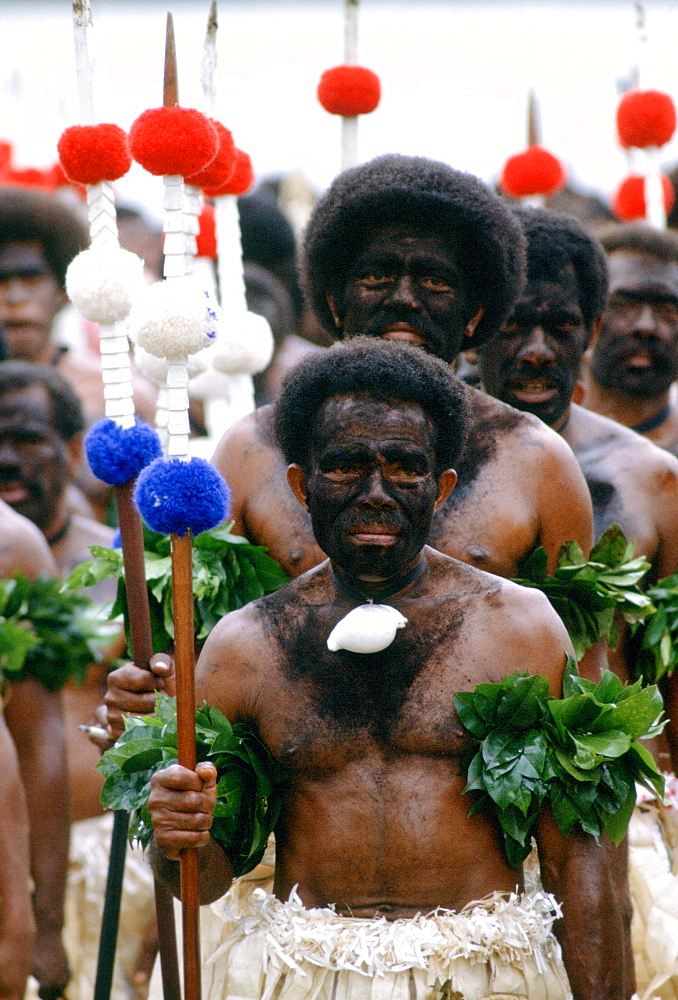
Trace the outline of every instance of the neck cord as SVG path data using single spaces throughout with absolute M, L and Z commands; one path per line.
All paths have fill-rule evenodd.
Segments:
M 629 428 L 637 433 L 642 434 L 647 433 L 659 426 L 669 417 L 671 408 L 668 402 L 665 407 L 655 415 L 640 423 Z
M 331 567 L 332 576 L 338 587 L 350 596 L 357 600 L 371 604 L 375 603 L 379 604 L 392 595 L 402 590 L 407 586 L 423 571 L 424 565 L 424 560 L 422 556 L 417 564 L 403 577 L 394 584 L 381 590 L 369 597 L 348 586 L 341 581 L 336 574 L 333 567 Z
M 52 534 L 48 536 L 45 536 L 48 545 L 52 546 L 62 540 L 66 535 L 71 525 L 72 520 L 72 516 L 70 513 L 63 525 Z

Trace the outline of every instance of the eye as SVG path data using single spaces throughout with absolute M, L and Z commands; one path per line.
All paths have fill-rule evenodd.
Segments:
M 441 293 L 453 293 L 455 290 L 448 280 L 436 275 L 424 275 L 419 280 L 420 285 L 430 291 Z
M 373 268 L 359 276 L 358 280 L 360 284 L 368 288 L 376 288 L 384 286 L 393 281 L 393 275 L 385 269 Z
M 510 319 L 502 325 L 500 334 L 507 338 L 517 335 L 520 331 L 520 327 L 518 321 L 513 319 Z
M 673 325 L 678 325 L 678 304 L 676 303 L 667 301 L 658 303 L 652 308 L 659 320 L 665 323 Z

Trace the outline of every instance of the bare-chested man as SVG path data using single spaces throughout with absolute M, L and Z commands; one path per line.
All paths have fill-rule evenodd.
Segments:
M 618 522 L 628 539 L 634 542 L 636 554 L 645 556 L 652 566 L 647 581 L 651 583 L 678 570 L 678 460 L 622 425 L 573 403 L 585 349 L 595 349 L 606 299 L 606 261 L 601 247 L 576 220 L 544 210 L 516 209 L 527 240 L 528 279 L 518 302 L 498 337 L 479 352 L 482 381 L 485 390 L 508 404 L 534 414 L 561 434 L 571 447 L 587 480 L 592 499 L 597 536 L 612 524 Z M 672 691 L 677 681 L 666 679 L 665 695 L 670 721 L 654 749 L 658 760 L 666 769 L 678 769 L 678 691 Z M 623 639 L 615 650 L 610 651 L 610 663 L 625 681 L 633 675 L 627 663 L 627 650 Z
M 319 202 L 307 227 L 302 262 L 309 301 L 323 327 L 343 339 L 361 334 L 416 343 L 451 364 L 462 348 L 481 344 L 495 334 L 519 293 L 523 275 L 523 239 L 507 208 L 474 177 L 427 159 L 394 155 L 382 157 L 341 174 Z M 539 421 L 474 390 L 469 390 L 471 425 L 467 446 L 458 466 L 459 481 L 453 497 L 435 514 L 430 540 L 437 549 L 478 567 L 508 577 L 518 575 L 519 561 L 539 543 L 546 548 L 551 567 L 564 540 L 577 539 L 587 553 L 592 543 L 592 509 L 585 482 L 567 445 Z M 310 518 L 296 503 L 285 481 L 285 463 L 273 437 L 271 409 L 266 406 L 235 424 L 221 440 L 213 459 L 231 487 L 235 531 L 262 545 L 294 576 L 316 564 L 323 554 L 313 539 Z
M 64 730 L 60 694 L 50 692 L 34 678 L 7 683 L 3 695 L 5 715 L 0 710 L 0 758 L 2 769 L 0 790 L 0 1000 L 23 1000 L 27 974 L 34 973 L 46 998 L 61 994 L 68 979 L 68 968 L 62 940 L 65 863 L 68 845 L 68 790 Z M 29 578 L 56 575 L 56 570 L 43 536 L 31 523 L 0 500 L 0 578 L 8 578 L 18 572 Z M 28 879 L 34 883 L 32 896 Z
M 298 933 L 337 918 L 346 929 L 358 918 L 371 934 L 397 935 L 420 913 L 432 916 L 429 931 L 494 891 L 506 895 L 522 885 L 522 873 L 505 861 L 493 822 L 485 815 L 470 815 L 460 763 L 469 742 L 454 709 L 453 694 L 525 669 L 547 676 L 552 693 L 560 694 L 568 636 L 546 598 L 442 554 L 425 544 L 434 510 L 444 504 L 454 484 L 467 394 L 442 362 L 411 347 L 361 339 L 303 360 L 288 380 L 276 408 L 276 422 L 293 494 L 309 513 L 318 543 L 330 558 L 277 592 L 225 617 L 208 638 L 196 670 L 196 696 L 221 709 L 230 719 L 251 722 L 274 757 L 290 771 L 276 834 L 275 898 L 285 902 L 295 887 L 306 910 L 289 911 Z M 579 831 L 562 837 L 547 811 L 538 819 L 537 835 L 544 886 L 562 903 L 563 917 L 555 926 L 575 999 L 624 997 L 620 919 L 605 871 L 604 849 Z M 156 774 L 149 803 L 155 828 L 155 864 L 176 889 L 176 860 L 184 847 L 200 847 L 203 902 L 220 897 L 232 881 L 228 859 L 209 831 L 215 800 L 215 770 L 203 763 L 194 772 L 175 765 Z M 489 994 L 553 997 L 568 995 L 552 968 L 538 972 L 527 948 L 509 970 L 495 954 L 474 967 L 472 987 L 467 978 L 469 963 L 446 956 L 439 984 L 405 961 L 403 973 L 385 971 L 387 989 L 427 999 L 443 994 L 476 1000 Z M 389 604 L 407 619 L 391 641 L 370 654 L 328 650 L 327 637 L 345 615 L 367 601 Z M 257 946 L 276 931 L 267 921 L 249 920 L 245 954 L 232 952 L 224 992 L 259 997 L 268 979 L 256 964 Z M 323 972 L 319 997 L 329 998 L 348 974 Z M 315 988 L 314 965 L 295 952 L 306 982 L 309 997 Z M 270 971 L 283 995 L 295 973 Z
M 678 234 L 672 231 L 658 231 L 640 222 L 603 229 L 597 234 L 607 254 L 609 281 L 609 295 L 599 334 L 592 349 L 585 372 L 585 405 L 589 409 L 618 421 L 678 457 L 678 401 L 675 384 L 678 374 Z
M 560 433 L 572 448 L 586 478 L 592 498 L 597 536 L 615 522 L 651 564 L 650 583 L 678 570 L 678 460 L 628 428 L 573 403 L 573 397 L 581 387 L 578 381 L 584 351 L 596 340 L 606 299 L 607 279 L 605 256 L 601 247 L 576 220 L 540 209 L 515 209 L 527 239 L 527 281 L 517 305 L 503 325 L 500 336 L 477 352 L 483 387 L 502 401 L 531 412 Z M 662 685 L 669 722 L 664 733 L 655 738 L 651 747 L 658 764 L 668 771 L 678 767 L 678 678 L 664 678 Z M 619 620 L 620 641 L 607 655 L 611 666 L 625 682 L 633 677 L 625 622 Z M 625 896 L 626 844 L 612 853 L 613 863 L 620 866 L 616 883 Z M 631 903 L 628 895 L 621 905 L 627 921 L 631 920 Z M 636 944 L 643 935 L 633 933 Z
M 83 434 L 85 423 L 81 402 L 70 385 L 54 368 L 14 360 L 0 364 L 0 495 L 41 529 L 49 544 L 60 576 L 66 577 L 80 562 L 91 559 L 90 545 L 110 547 L 114 535 L 111 528 L 70 509 L 69 488 L 83 460 Z M 70 809 L 64 811 L 71 821 L 70 870 L 67 885 L 67 916 L 64 935 L 72 972 L 69 993 L 70 1000 L 88 1000 L 96 973 L 102 900 L 105 890 L 106 866 L 101 863 L 110 842 L 110 817 L 104 817 L 100 799 L 103 778 L 95 768 L 101 752 L 77 726 L 91 722 L 105 691 L 106 659 L 92 663 L 82 686 L 69 682 L 61 692 L 64 708 L 70 789 Z M 128 853 L 123 895 L 120 940 L 112 994 L 115 1000 L 128 996 L 130 979 L 145 927 L 153 922 L 152 883 L 139 854 Z M 116 581 L 108 580 L 88 589 L 88 597 L 101 605 L 115 599 Z M 108 654 L 121 655 L 122 642 Z

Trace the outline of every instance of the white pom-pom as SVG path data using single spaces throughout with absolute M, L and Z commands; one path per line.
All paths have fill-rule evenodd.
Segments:
M 192 398 L 205 401 L 211 399 L 228 399 L 230 395 L 232 376 L 218 371 L 211 367 L 207 367 L 190 379 L 189 386 L 189 393 Z
M 404 627 L 408 621 L 394 607 L 380 604 L 366 604 L 356 607 L 336 624 L 327 641 L 327 646 L 332 652 L 341 649 L 363 654 L 378 652 L 389 646 L 394 640 L 397 629 Z
M 213 299 L 190 284 L 182 281 L 161 281 L 147 287 L 135 303 L 129 318 L 129 333 L 134 342 L 151 354 L 170 361 L 177 360 L 198 352 L 212 343 L 216 335 L 218 321 L 217 306 Z
M 80 313 L 89 321 L 109 325 L 124 319 L 129 313 L 135 300 L 146 288 L 143 272 L 143 261 L 135 254 L 114 245 L 84 250 L 75 257 L 68 268 L 66 276 L 66 291 L 71 301 Z
M 215 346 L 212 364 L 216 370 L 229 374 L 255 374 L 263 370 L 271 360 L 274 343 L 269 323 L 264 317 L 252 312 L 245 312 L 235 320 L 233 328 L 226 328 L 226 318 L 222 322 L 222 330 Z
M 168 362 L 164 359 L 151 354 L 136 344 L 133 351 L 135 363 L 141 372 L 152 381 L 163 385 L 167 380 Z M 189 380 L 208 369 L 205 350 L 188 356 L 186 364 Z

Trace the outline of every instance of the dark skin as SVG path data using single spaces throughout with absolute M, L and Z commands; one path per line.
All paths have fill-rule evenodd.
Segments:
M 61 694 L 49 692 L 33 678 L 7 684 L 4 694 L 6 701 L 5 721 L 0 723 L 0 741 L 3 753 L 3 775 L 16 774 L 18 762 L 22 785 L 3 784 L 3 804 L 0 837 L 0 996 L 4 1000 L 21 1000 L 29 971 L 39 982 L 41 996 L 54 996 L 63 990 L 68 980 L 68 966 L 61 938 L 68 835 L 68 790 Z M 43 536 L 34 525 L 0 501 L 0 577 L 7 578 L 17 571 L 30 578 L 56 575 L 56 569 Z M 36 886 L 32 901 L 26 884 L 29 872 Z
M 589 344 L 595 349 L 599 318 L 587 325 L 578 300 L 579 292 L 571 265 L 559 275 L 543 280 L 529 280 L 517 306 L 497 339 L 478 354 L 484 387 L 512 405 L 521 406 L 549 421 L 572 448 L 588 484 L 593 504 L 596 538 L 613 523 L 619 524 L 627 538 L 635 543 L 635 555 L 643 555 L 652 566 L 647 578 L 648 584 L 678 571 L 678 461 L 637 434 L 572 402 L 583 354 Z M 678 720 L 670 720 L 665 733 L 652 745 L 658 763 L 666 769 L 678 767 Z M 609 654 L 610 664 L 624 681 L 631 680 L 624 637 Z
M 441 551 L 483 569 L 509 577 L 518 575 L 520 560 L 538 544 L 545 546 L 552 568 L 563 541 L 576 538 L 586 552 L 592 544 L 591 510 L 585 484 L 569 450 L 538 421 L 522 416 L 483 393 L 469 390 L 473 421 L 467 451 L 459 466 L 459 482 L 454 499 L 435 515 L 429 541 Z M 338 332 L 347 338 L 368 331 L 375 336 L 414 343 L 450 361 L 463 346 L 464 336 L 472 333 L 483 309 L 468 299 L 462 267 L 453 250 L 442 238 L 409 227 L 376 232 L 354 265 L 341 302 L 331 300 Z M 235 424 L 223 437 L 212 460 L 230 484 L 235 531 L 268 548 L 270 553 L 293 577 L 318 563 L 324 555 L 313 539 L 310 518 L 297 506 L 285 480 L 285 463 L 273 439 L 270 409 L 264 407 Z
M 591 494 L 597 537 L 612 524 L 619 524 L 627 538 L 635 543 L 635 554 L 644 556 L 652 566 L 646 582 L 653 582 L 678 570 L 678 463 L 675 458 L 626 428 L 573 402 L 582 358 L 589 341 L 594 345 L 601 319 L 586 324 L 579 300 L 579 291 L 573 268 L 567 265 L 559 274 L 530 279 L 498 339 L 478 354 L 483 387 L 514 406 L 522 406 L 549 422 L 570 445 L 584 474 Z M 678 763 L 678 717 L 670 715 L 666 730 L 649 745 L 659 766 L 674 771 Z M 609 665 L 625 683 L 632 680 L 627 630 L 622 618 L 616 622 L 621 637 L 615 647 L 608 650 Z M 630 926 L 631 907 L 627 886 L 627 850 L 609 847 L 621 891 L 621 905 Z M 676 703 L 678 683 L 669 677 L 663 684 L 667 714 Z
M 289 487 L 311 514 L 331 559 L 276 593 L 227 616 L 210 635 L 197 665 L 195 694 L 235 719 L 253 722 L 267 747 L 291 772 L 277 829 L 274 892 L 283 900 L 295 884 L 306 907 L 335 905 L 339 913 L 363 917 L 382 915 L 391 920 L 444 907 L 456 910 L 494 890 L 509 892 L 522 883 L 522 874 L 505 862 L 495 827 L 485 816 L 469 816 L 459 762 L 469 740 L 453 708 L 453 694 L 524 668 L 547 676 L 552 693 L 560 693 L 568 635 L 545 598 L 421 546 L 422 527 L 455 482 L 452 469 L 436 476 L 430 426 L 422 410 L 413 404 L 396 404 L 386 418 L 387 404 L 360 402 L 353 421 L 351 399 L 336 396 L 321 407 L 310 469 L 290 466 Z M 561 835 L 547 811 L 539 819 L 537 834 L 543 882 L 562 901 L 565 917 L 556 925 L 574 997 L 622 997 L 621 925 L 605 869 L 604 850 L 585 834 Z M 230 884 L 230 865 L 209 832 L 215 797 L 215 770 L 207 763 L 193 772 L 176 765 L 156 774 L 149 802 L 154 825 L 157 869 L 176 888 L 176 858 L 188 846 L 200 848 L 203 903 L 222 894 Z M 359 603 L 335 579 L 367 596 L 403 578 L 412 565 L 421 566 L 419 574 L 388 600 L 409 620 L 389 648 L 371 656 L 328 651 L 324 642 L 336 622 Z M 589 918 L 585 928 L 577 916 L 584 898 Z
M 587 408 L 632 428 L 659 415 L 668 406 L 668 415 L 655 427 L 641 433 L 662 448 L 678 456 L 678 405 L 671 392 L 671 385 L 678 376 L 678 261 L 665 262 L 647 253 L 621 249 L 608 253 L 609 297 L 597 343 L 593 346 L 585 374 L 585 404 Z

